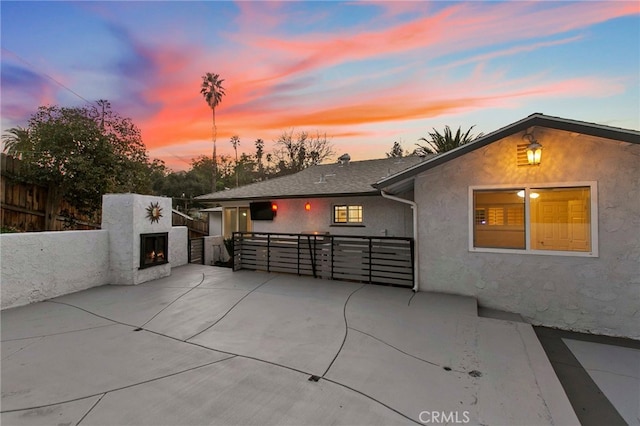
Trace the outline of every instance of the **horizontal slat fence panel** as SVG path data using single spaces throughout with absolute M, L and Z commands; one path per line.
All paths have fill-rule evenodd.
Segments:
M 189 240 L 189 250 L 188 255 L 189 259 L 189 263 L 204 264 L 204 238 L 194 238 Z
M 234 270 L 244 269 L 259 270 L 270 272 L 282 272 L 328 279 L 334 279 L 405 286 L 409 287 L 413 286 L 414 272 L 413 254 L 414 250 L 412 238 L 378 237 L 362 237 L 327 235 L 287 234 L 277 233 L 234 233 Z

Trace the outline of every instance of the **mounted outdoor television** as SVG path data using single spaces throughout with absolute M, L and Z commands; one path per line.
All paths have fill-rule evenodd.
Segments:
M 271 201 L 267 201 L 263 202 L 254 202 L 250 203 L 250 210 L 251 220 L 255 221 L 266 220 L 273 220 L 276 214 L 276 212 L 272 207 Z

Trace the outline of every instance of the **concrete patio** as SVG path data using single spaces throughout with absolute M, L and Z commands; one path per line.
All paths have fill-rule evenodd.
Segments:
M 87 425 L 267 425 L 271 424 L 322 425 L 328 424 L 371 425 L 462 423 L 492 425 L 579 424 L 575 414 L 530 324 L 478 317 L 475 299 L 431 293 L 415 293 L 406 289 L 333 281 L 193 265 L 174 268 L 170 277 L 135 286 L 103 286 L 2 312 L 2 425 L 78 424 Z

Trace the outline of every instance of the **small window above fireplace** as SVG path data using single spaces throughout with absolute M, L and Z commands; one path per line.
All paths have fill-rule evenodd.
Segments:
M 168 263 L 168 233 L 154 233 L 152 234 L 141 234 L 140 247 L 140 269 L 151 267 Z

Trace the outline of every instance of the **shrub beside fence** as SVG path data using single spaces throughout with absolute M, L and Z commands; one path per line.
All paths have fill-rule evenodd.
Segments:
M 23 182 L 18 178 L 22 161 L 2 153 L 0 157 L 0 223 L 4 232 L 13 230 L 22 232 L 43 231 L 45 227 L 45 219 L 48 191 L 46 187 Z M 99 229 L 100 217 L 99 211 L 94 217 L 89 217 L 79 214 L 76 209 L 63 200 L 59 209 L 56 213 L 57 219 L 54 224 L 54 231 L 73 229 L 82 230 Z

